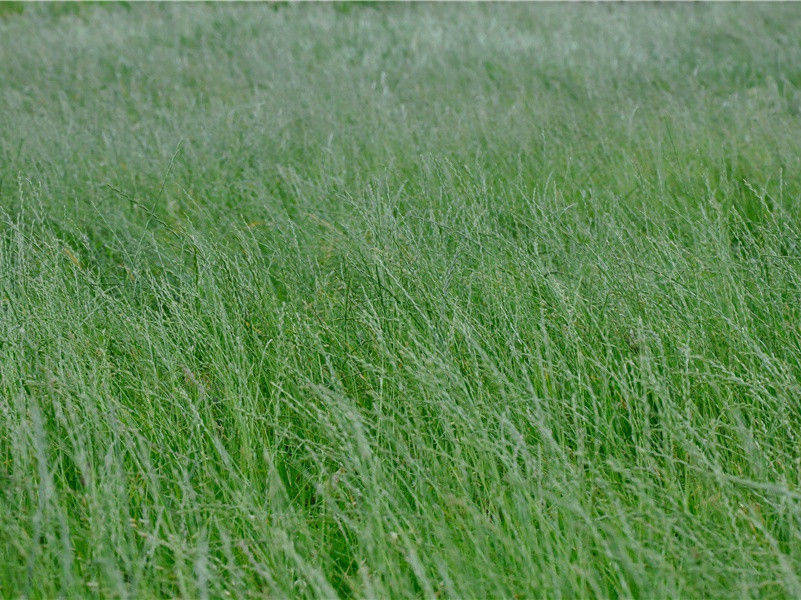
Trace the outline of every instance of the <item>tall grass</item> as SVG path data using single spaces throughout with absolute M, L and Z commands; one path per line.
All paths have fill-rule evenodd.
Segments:
M 801 10 L 793 6 L 93 5 L 15 8 L 0 15 L 0 597 L 798 597 L 801 593 L 801 86 Z

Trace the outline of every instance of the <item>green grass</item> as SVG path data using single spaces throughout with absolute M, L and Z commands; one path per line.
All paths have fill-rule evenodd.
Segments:
M 800 597 L 801 581 L 801 7 L 770 5 L 336 5 L 131 5 L 0 6 L 0 597 L 421 597 L 425 598 Z

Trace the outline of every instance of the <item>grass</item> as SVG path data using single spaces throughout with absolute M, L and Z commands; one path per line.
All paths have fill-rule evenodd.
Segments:
M 801 588 L 801 9 L 795 6 L 677 5 L 134 5 L 3 5 L 0 15 L 0 597 L 549 597 L 800 597 Z

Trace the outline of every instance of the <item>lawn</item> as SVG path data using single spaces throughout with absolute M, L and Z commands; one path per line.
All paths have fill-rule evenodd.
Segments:
M 0 5 L 0 597 L 375 598 L 668 598 L 801 596 L 801 5 L 133 5 Z

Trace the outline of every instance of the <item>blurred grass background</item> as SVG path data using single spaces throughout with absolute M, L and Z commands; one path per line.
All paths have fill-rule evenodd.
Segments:
M 797 597 L 801 592 L 800 310 L 801 10 L 791 5 L 287 5 L 25 4 L 0 4 L 0 595 L 7 597 L 704 597 Z

